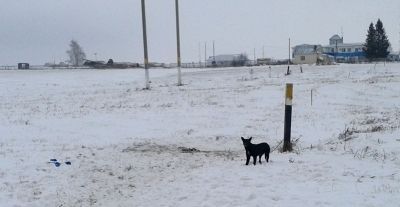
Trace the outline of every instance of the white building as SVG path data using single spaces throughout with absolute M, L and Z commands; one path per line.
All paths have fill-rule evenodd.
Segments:
M 344 43 L 343 41 L 343 37 L 340 37 L 340 36 L 336 34 L 332 36 L 329 40 L 329 45 L 343 44 Z
M 323 60 L 323 49 L 321 45 L 317 45 L 301 44 L 303 45 L 298 45 L 293 48 L 293 61 L 292 59 L 293 64 L 315 64 Z
M 362 43 L 345 43 L 343 42 L 343 38 L 338 35 L 333 35 L 329 40 L 329 45 L 323 46 L 323 53 L 327 55 L 332 56 L 335 60 L 337 62 L 357 62 L 365 60 L 364 44 Z

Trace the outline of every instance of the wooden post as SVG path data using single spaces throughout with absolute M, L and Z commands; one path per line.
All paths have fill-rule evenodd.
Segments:
M 269 78 L 271 78 L 271 70 L 272 70 L 270 65 L 269 68 Z
M 311 89 L 311 107 L 313 104 L 313 89 Z
M 285 107 L 285 111 L 284 128 L 284 143 L 282 151 L 284 152 L 291 151 L 292 151 L 291 136 L 291 129 L 292 109 L 293 89 L 293 84 L 289 83 L 287 84 L 286 85 Z

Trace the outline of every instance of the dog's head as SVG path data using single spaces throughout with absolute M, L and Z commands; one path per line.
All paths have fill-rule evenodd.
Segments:
M 247 148 L 251 143 L 251 141 L 252 137 L 248 138 L 250 139 L 246 139 L 242 137 L 241 138 L 243 142 L 244 147 Z

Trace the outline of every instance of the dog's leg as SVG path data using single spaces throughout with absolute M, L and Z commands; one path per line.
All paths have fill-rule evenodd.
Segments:
M 253 156 L 253 164 L 256 165 L 257 157 L 258 156 Z
M 248 154 L 246 154 L 246 165 L 248 165 L 250 160 L 250 155 Z
M 269 162 L 269 154 L 267 152 L 265 155 L 266 162 Z
M 259 158 L 259 163 L 262 164 L 261 157 L 262 159 L 262 155 L 260 155 Z

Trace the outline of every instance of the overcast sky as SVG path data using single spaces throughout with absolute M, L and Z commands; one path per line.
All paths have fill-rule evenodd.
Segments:
M 305 43 L 316 44 L 328 44 L 328 39 L 334 34 L 340 34 L 343 27 L 344 42 L 364 42 L 369 23 L 381 18 L 393 48 L 397 51 L 399 47 L 400 31 L 400 0 L 246 0 L 180 0 L 182 54 L 183 62 L 199 61 L 199 43 L 201 43 L 201 56 L 204 60 L 204 42 L 208 42 L 208 55 L 212 55 L 212 41 L 215 40 L 217 54 L 228 54 L 246 52 L 251 58 L 255 47 L 258 58 L 262 56 L 262 47 L 265 46 L 265 56 L 285 59 L 288 55 L 288 40 L 290 36 L 293 45 Z M 95 52 L 98 60 L 112 58 L 117 61 L 143 62 L 143 53 L 140 0 L 1 0 L 0 15 L 0 65 L 15 65 L 19 62 L 28 62 L 32 64 L 42 64 L 55 61 L 59 62 L 67 59 L 66 51 L 70 40 L 75 39 L 81 44 L 89 59 L 95 59 Z M 146 0 L 148 31 L 149 57 L 151 62 L 176 62 L 176 52 L 174 0 Z

